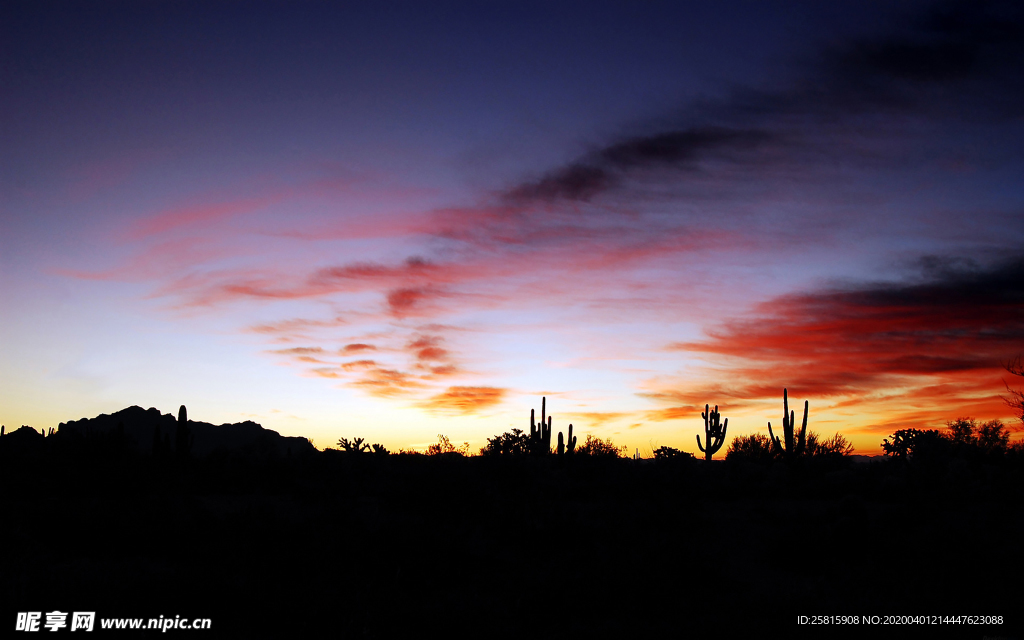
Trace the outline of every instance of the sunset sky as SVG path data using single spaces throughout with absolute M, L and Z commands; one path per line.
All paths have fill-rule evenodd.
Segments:
M 662 444 L 696 452 L 704 404 L 719 405 L 733 437 L 781 423 L 783 387 L 797 406 L 810 401 L 810 428 L 825 436 L 840 431 L 864 454 L 877 454 L 883 437 L 900 428 L 937 428 L 960 415 L 1020 424 L 999 396 L 1024 384 L 1001 367 L 1024 350 L 1024 11 L 1019 3 L 787 2 L 4 2 L 0 7 L 0 424 L 41 428 L 138 405 L 216 423 L 254 420 L 285 435 L 309 436 L 320 449 L 356 435 L 395 449 L 423 448 L 442 434 L 478 449 L 491 436 L 527 424 L 544 395 L 557 431 L 593 434 L 647 455 Z

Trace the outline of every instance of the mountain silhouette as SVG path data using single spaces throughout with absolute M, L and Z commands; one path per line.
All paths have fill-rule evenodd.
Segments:
M 185 423 L 192 438 L 189 454 L 194 457 L 206 457 L 215 453 L 269 456 L 305 455 L 315 453 L 316 449 L 305 437 L 283 436 L 252 421 L 215 425 L 205 422 L 186 419 Z M 122 431 L 126 439 L 142 453 L 154 452 L 160 448 L 154 444 L 159 443 L 169 449 L 176 449 L 181 446 L 177 438 L 179 422 L 171 413 L 163 414 L 155 408 L 144 409 L 138 406 L 132 406 L 112 414 L 102 414 L 94 418 L 85 418 L 59 424 L 56 435 L 61 438 L 73 439 L 112 435 Z

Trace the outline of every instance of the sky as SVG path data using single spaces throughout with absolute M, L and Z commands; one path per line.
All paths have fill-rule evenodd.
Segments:
M 864 455 L 878 454 L 883 437 L 901 428 L 938 428 L 961 415 L 1021 425 L 1000 397 L 1024 384 L 1002 368 L 1024 349 L 1024 14 L 1018 3 L 893 2 L 16 2 L 0 8 L 0 424 L 44 428 L 137 405 L 173 414 L 184 403 L 191 418 L 217 424 L 246 420 L 329 447 L 342 437 L 362 437 L 395 450 L 423 449 L 441 434 L 477 449 L 496 434 L 528 425 L 545 396 L 555 430 L 609 439 L 645 457 L 661 445 L 696 452 L 705 403 L 730 419 L 727 440 L 781 423 L 783 388 L 794 407 L 809 401 L 809 429 L 826 437 L 839 431 Z

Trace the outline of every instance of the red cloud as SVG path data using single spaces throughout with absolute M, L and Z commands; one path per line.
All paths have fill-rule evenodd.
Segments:
M 352 343 L 354 344 L 349 344 L 342 348 L 341 351 L 346 354 L 356 353 L 363 351 L 376 350 L 376 347 L 372 345 L 360 343 Z
M 417 405 L 432 412 L 447 413 L 453 413 L 465 415 L 477 413 L 481 410 L 500 404 L 507 391 L 501 388 L 487 387 L 470 387 L 454 386 L 448 388 L 445 392 L 438 394 Z
M 784 386 L 789 388 L 791 396 L 845 399 L 837 406 L 866 403 L 884 393 L 898 393 L 898 402 L 890 401 L 886 424 L 908 424 L 923 416 L 952 418 L 970 409 L 992 413 L 998 409 L 1001 364 L 1024 344 L 1024 260 L 981 271 L 947 270 L 927 282 L 916 284 L 889 284 L 785 296 L 758 307 L 752 317 L 730 321 L 710 333 L 708 340 L 675 344 L 673 348 L 721 357 L 722 380 L 670 394 L 673 400 L 695 405 L 719 398 L 776 398 Z
M 408 348 L 414 352 L 416 358 L 421 361 L 436 361 L 445 360 L 448 356 L 448 351 L 436 345 L 441 344 L 442 338 L 435 336 L 421 336 L 409 343 Z

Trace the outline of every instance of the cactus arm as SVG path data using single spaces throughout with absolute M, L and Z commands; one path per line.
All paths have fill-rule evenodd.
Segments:
M 557 451 L 557 455 L 563 456 L 565 451 L 565 447 L 563 437 L 563 433 L 559 431 L 558 436 Z
M 705 411 L 701 414 L 705 424 L 705 440 L 707 444 L 705 449 L 698 434 L 697 436 L 698 446 L 701 451 L 705 453 L 705 460 L 711 460 L 714 453 L 718 452 L 724 444 L 728 422 L 728 418 L 722 423 L 718 405 L 717 404 L 712 412 L 709 404 L 705 404 Z
M 805 448 L 805 439 L 807 427 L 808 410 L 809 402 L 805 400 L 805 404 L 802 425 L 798 438 L 798 443 L 796 453 L 798 455 L 802 454 Z
M 786 453 L 794 451 L 793 434 L 794 420 L 791 412 L 788 407 L 788 389 L 784 387 L 784 402 L 783 425 L 783 435 L 785 446 Z
M 728 418 L 726 418 L 723 425 L 722 429 L 715 442 L 712 453 L 717 453 L 722 447 L 725 441 L 728 423 Z
M 776 452 L 783 452 L 782 446 L 779 437 L 773 434 L 770 421 L 768 422 L 769 438 L 773 445 Z

